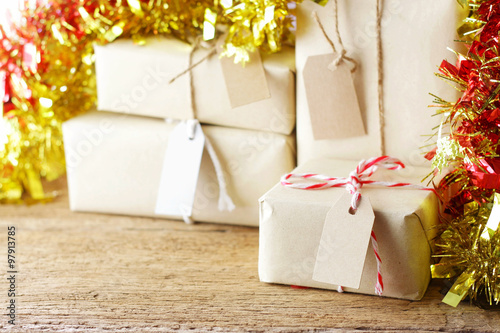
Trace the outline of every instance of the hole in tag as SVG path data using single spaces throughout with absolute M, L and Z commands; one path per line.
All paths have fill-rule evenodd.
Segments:
M 350 215 L 355 215 L 357 210 L 352 207 L 351 208 L 350 206 L 348 211 Z

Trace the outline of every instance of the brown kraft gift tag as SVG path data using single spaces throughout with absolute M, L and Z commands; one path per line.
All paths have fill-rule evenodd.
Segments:
M 330 68 L 335 55 L 334 53 L 321 55 L 311 56 L 307 59 L 304 69 L 303 75 L 314 138 L 315 140 L 336 139 L 361 136 L 366 134 L 356 92 L 348 62 L 342 60 L 336 68 Z
M 234 59 L 219 55 L 223 48 L 218 44 L 217 48 L 221 66 L 231 106 L 233 108 L 253 103 L 271 97 L 268 86 L 267 80 L 260 53 L 257 51 L 250 53 L 250 60 L 244 65 L 234 63 Z
M 358 289 L 360 285 L 363 270 L 367 251 L 375 218 L 371 204 L 368 197 L 362 197 L 357 211 L 351 215 L 350 208 L 352 195 L 346 192 L 333 206 L 327 214 L 316 259 L 313 276 L 313 280 L 317 281 L 346 287 Z

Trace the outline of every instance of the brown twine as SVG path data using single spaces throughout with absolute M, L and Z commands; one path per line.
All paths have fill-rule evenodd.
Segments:
M 381 33 L 382 28 L 381 25 L 383 9 L 383 0 L 376 0 L 377 24 L 376 22 L 377 36 L 377 45 L 378 79 L 378 97 L 379 119 L 380 138 L 381 138 L 380 146 L 381 154 L 384 155 L 386 154 L 385 136 L 385 116 L 383 98 L 383 51 Z
M 381 154 L 386 155 L 385 136 L 385 116 L 383 98 L 383 60 L 382 37 L 381 38 L 382 31 L 381 20 L 382 22 L 383 4 L 383 0 L 376 0 L 376 25 L 377 47 L 377 56 L 378 86 L 377 90 L 378 94 L 379 124 L 380 136 L 381 140 L 380 145 Z M 339 32 L 338 13 L 338 0 L 333 0 L 333 8 L 335 20 L 335 34 L 340 50 L 338 53 L 333 42 L 328 35 L 315 10 L 312 15 L 326 39 L 331 46 L 336 56 L 331 65 L 334 69 L 339 65 L 342 60 L 348 60 L 353 66 L 351 72 L 355 72 L 358 66 L 357 61 L 346 55 L 346 51 L 343 44 L 341 36 Z
M 196 110 L 195 91 L 193 73 L 193 69 L 202 63 L 207 60 L 216 53 L 216 47 L 211 48 L 209 52 L 203 57 L 199 60 L 197 62 L 193 63 L 194 54 L 200 45 L 199 38 L 195 43 L 192 49 L 189 54 L 189 58 L 188 66 L 185 70 L 178 74 L 169 81 L 169 84 L 171 84 L 184 75 L 189 74 L 190 93 L 191 115 L 190 119 L 196 119 Z
M 168 82 L 171 84 L 179 78 L 191 71 L 203 62 L 205 61 L 213 55 L 215 54 L 216 50 L 215 48 L 212 48 L 209 53 L 202 58 L 198 61 L 196 63 L 192 64 L 192 56 L 197 48 L 199 44 L 196 44 L 193 48 L 190 53 L 189 62 L 189 66 L 185 70 L 178 74 Z
M 218 207 L 221 212 L 225 210 L 230 211 L 235 210 L 235 206 L 230 196 L 227 191 L 227 185 L 221 164 L 217 154 L 208 136 L 205 135 L 205 147 L 212 161 L 219 187 L 219 196 Z M 188 68 L 174 77 L 169 82 L 170 85 L 176 80 L 187 73 L 189 74 L 190 101 L 191 107 L 191 120 L 197 120 L 197 110 L 195 98 L 195 90 L 193 74 L 193 69 L 208 59 L 214 54 L 216 53 L 216 47 L 211 48 L 208 54 L 195 63 L 193 63 L 194 54 L 201 44 L 201 39 L 197 38 L 189 54 L 189 58 Z M 188 224 L 192 224 L 193 222 L 190 216 L 183 216 L 184 221 Z M 194 127 L 193 128 L 193 138 L 194 136 Z
M 354 66 L 351 70 L 352 74 L 357 70 L 358 64 L 356 60 L 346 55 L 346 51 L 343 44 L 342 39 L 339 32 L 338 19 L 337 0 L 333 2 L 334 4 L 335 26 L 335 35 L 337 42 L 339 46 L 339 50 L 337 53 L 337 49 L 332 41 L 329 37 L 323 25 L 318 16 L 316 10 L 312 14 L 314 19 L 317 23 L 324 36 L 328 42 L 331 46 L 336 56 L 332 62 L 331 66 L 333 70 L 337 68 L 341 61 L 345 60 L 350 62 Z

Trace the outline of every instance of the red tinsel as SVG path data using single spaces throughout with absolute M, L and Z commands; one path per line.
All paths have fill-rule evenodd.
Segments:
M 500 173 L 500 57 L 500 1 L 469 0 L 471 15 L 461 30 L 471 36 L 466 55 L 459 55 L 455 66 L 444 60 L 440 67 L 440 76 L 455 83 L 462 94 L 456 103 L 449 103 L 437 98 L 437 102 L 444 107 L 438 112 L 445 116 L 445 120 L 440 128 L 437 147 L 427 154 L 427 158 L 432 160 L 435 167 L 441 170 L 452 165 L 454 169 L 436 186 L 447 217 L 443 219 L 442 232 L 435 242 L 438 250 L 435 256 L 441 258 L 440 262 L 432 266 L 433 278 L 457 278 L 443 302 L 455 306 L 467 295 L 474 301 L 482 294 L 490 305 L 500 303 L 500 224 L 496 225 L 497 221 L 489 221 L 493 205 L 500 205 Z M 450 135 L 442 135 L 442 131 L 448 127 L 450 131 Z

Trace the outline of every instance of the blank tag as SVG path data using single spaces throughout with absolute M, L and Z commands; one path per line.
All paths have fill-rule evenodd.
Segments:
M 371 204 L 367 197 L 362 197 L 358 209 L 354 215 L 350 215 L 349 211 L 352 195 L 346 192 L 334 205 L 327 214 L 316 259 L 313 276 L 313 280 L 320 282 L 358 289 L 360 283 L 368 246 L 375 218 Z
M 482 239 L 490 240 L 498 229 L 499 229 L 500 225 L 500 194 L 496 193 L 494 195 L 494 200 L 492 209 L 486 225 L 481 235 Z
M 243 68 L 241 63 L 235 64 L 233 58 L 223 57 L 220 58 L 220 62 L 231 106 L 233 108 L 252 103 L 265 99 L 270 98 L 270 94 L 268 86 L 265 72 L 259 52 L 250 52 L 250 59 Z M 221 46 L 216 49 L 221 50 Z
M 325 55 L 309 56 L 304 67 L 303 75 L 313 132 L 315 140 L 346 138 L 351 137 L 366 135 L 357 96 L 349 66 L 345 61 L 341 61 L 338 67 L 332 71 L 329 67 L 334 58 L 334 54 L 323 54 Z
M 189 121 L 184 121 L 175 127 L 169 137 L 168 145 L 165 154 L 163 166 L 156 205 L 155 213 L 160 215 L 181 216 L 191 216 L 192 212 L 195 194 L 205 142 L 205 137 L 199 122 L 196 123 L 193 140 L 189 138 Z

